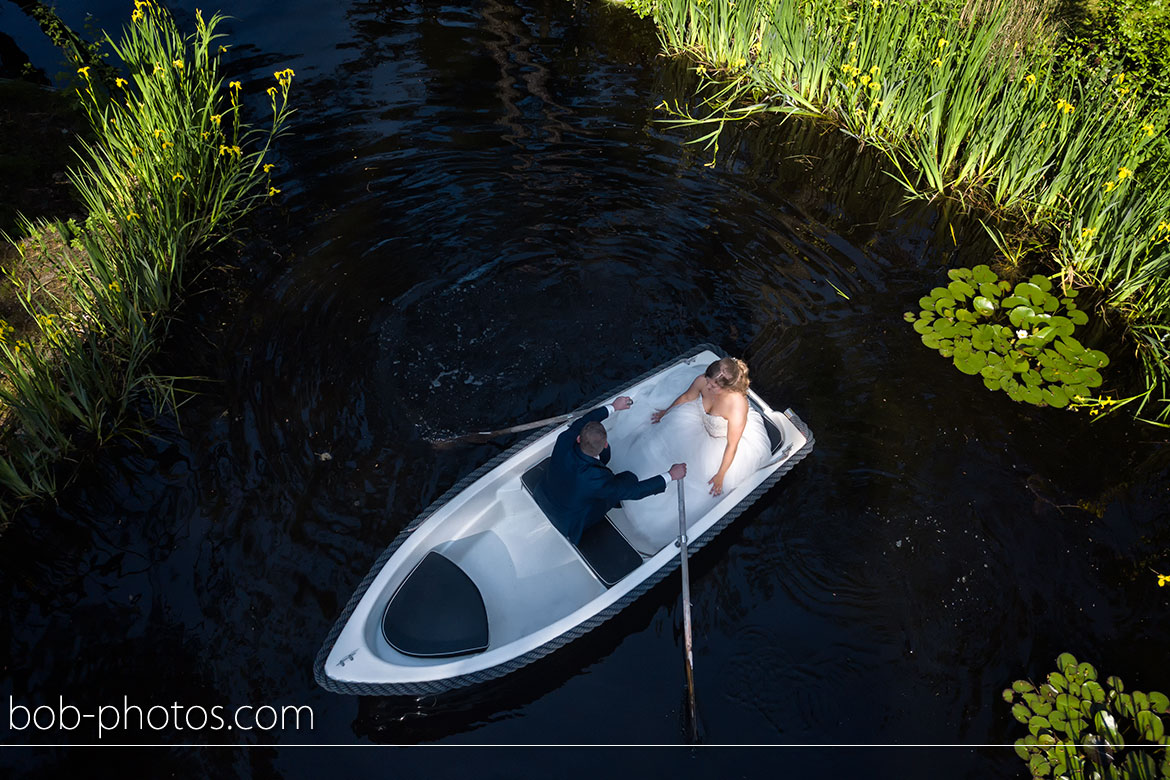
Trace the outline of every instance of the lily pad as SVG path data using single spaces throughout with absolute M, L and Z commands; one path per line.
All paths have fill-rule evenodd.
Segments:
M 972 273 L 972 279 L 978 284 L 994 283 L 998 281 L 997 275 L 992 271 L 988 265 L 984 264 L 980 264 L 975 266 L 971 269 Z
M 1037 287 L 1044 292 L 1048 292 L 1052 290 L 1052 283 L 1050 279 L 1042 275 L 1037 274 L 1032 276 L 1029 280 L 1031 284 Z
M 976 292 L 974 288 L 965 281 L 955 280 L 950 283 L 947 288 L 950 292 L 952 297 L 957 301 L 961 301 L 975 296 Z
M 1009 314 L 1009 320 L 1014 327 L 1018 328 L 1022 328 L 1030 322 L 1031 318 L 1035 316 L 1035 311 L 1031 308 L 1025 305 L 1020 305 L 1013 308 Z
M 978 289 L 981 296 L 993 301 L 998 300 L 1001 291 L 996 284 L 988 282 L 979 283 Z
M 972 302 L 974 308 L 979 315 L 989 316 L 995 311 L 996 307 L 994 301 L 983 295 L 979 295 L 974 298 Z
M 1059 408 L 1062 408 L 1068 405 L 1069 399 L 1062 388 L 1058 386 L 1051 386 L 1043 390 L 1043 400 L 1051 406 Z

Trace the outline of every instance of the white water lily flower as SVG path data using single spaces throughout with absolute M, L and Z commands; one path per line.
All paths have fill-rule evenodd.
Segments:
M 1022 330 L 1017 330 L 1016 334 L 1018 338 L 1024 338 L 1028 336 L 1028 331 L 1021 329 Z

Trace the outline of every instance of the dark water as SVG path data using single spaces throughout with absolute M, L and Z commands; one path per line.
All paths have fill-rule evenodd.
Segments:
M 659 771 L 664 759 L 686 774 L 929 777 L 1021 776 L 1023 765 L 1005 745 L 1022 734 L 999 694 L 1016 677 L 1044 674 L 1064 649 L 1141 689 L 1170 689 L 1164 662 L 1170 589 L 1158 590 L 1151 568 L 1168 573 L 1170 453 L 1157 429 L 1013 404 L 924 349 L 900 316 L 952 266 L 988 260 L 981 229 L 925 206 L 907 207 L 871 157 L 817 128 L 742 127 L 723 140 L 719 161 L 656 122 L 661 100 L 685 100 L 692 85 L 685 68 L 658 57 L 651 28 L 599 3 L 481 1 L 474 4 L 257 2 L 234 8 L 232 74 L 261 99 L 274 69 L 294 68 L 295 134 L 280 143 L 282 204 L 262 216 L 232 269 L 204 278 L 232 292 L 198 295 L 186 305 L 166 370 L 210 378 L 176 421 L 162 419 L 151 437 L 115 446 L 86 468 L 56 506 L 31 512 L 0 540 L 2 699 L 19 704 L 137 705 L 311 705 L 313 730 L 107 732 L 102 744 L 680 744 L 684 739 L 679 596 L 673 578 L 585 639 L 502 681 L 436 699 L 356 699 L 317 689 L 310 668 L 321 641 L 372 561 L 406 523 L 451 485 L 511 441 L 437 451 L 423 439 L 429 432 L 500 426 L 566 411 L 702 341 L 747 359 L 757 388 L 776 406 L 793 406 L 817 434 L 816 452 L 691 562 L 698 703 L 707 744 L 950 745 L 959 747 L 579 753 L 424 751 L 393 754 L 397 769 L 510 776 L 542 772 Z M 318 777 L 339 767 L 385 771 L 387 754 L 257 750 L 130 753 L 148 773 Z M 5 749 L 0 760 L 36 777 L 87 767 L 111 754 Z M 95 728 L 5 731 L 6 744 L 96 743 Z M 111 29 L 129 13 L 113 2 L 84 5 Z M 22 20 L 11 4 L 0 9 L 5 26 Z M 20 26 L 17 40 L 36 53 L 35 36 Z

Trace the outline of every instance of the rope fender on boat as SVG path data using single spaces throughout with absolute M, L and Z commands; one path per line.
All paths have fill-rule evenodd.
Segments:
M 622 610 L 678 568 L 681 558 L 674 558 L 616 602 L 592 617 L 533 650 L 490 668 L 441 680 L 413 682 L 408 684 L 385 684 L 341 681 L 330 678 L 324 669 L 328 656 L 343 628 L 372 583 L 392 555 L 416 529 L 447 502 L 482 476 L 546 434 L 554 424 L 540 430 L 499 454 L 456 483 L 433 502 L 399 533 L 373 564 L 329 632 L 314 661 L 314 679 L 320 686 L 331 692 L 351 695 L 384 696 L 436 694 L 499 678 L 530 664 L 589 632 Z M 790 408 L 782 412 L 806 438 L 806 444 L 703 534 L 688 545 L 692 551 L 700 549 L 753 504 L 783 476 L 812 451 L 815 441 L 810 429 Z M 594 408 L 623 389 L 636 384 L 683 360 L 691 359 L 705 351 L 724 357 L 723 350 L 709 344 L 700 344 L 688 352 L 663 363 L 575 410 L 582 413 Z

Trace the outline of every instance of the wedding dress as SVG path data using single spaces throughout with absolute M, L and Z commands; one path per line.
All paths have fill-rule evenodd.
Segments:
M 671 409 L 658 424 L 651 424 L 649 416 L 653 409 L 642 408 L 637 425 L 623 445 L 614 444 L 610 467 L 615 473 L 630 470 L 643 480 L 668 470 L 672 464 L 682 462 L 687 464 L 687 476 L 684 481 L 686 510 L 689 525 L 709 511 L 723 496 L 711 496 L 709 480 L 719 470 L 725 452 L 728 423 L 725 418 L 705 413 L 701 397 Z M 677 487 L 672 481 L 665 492 L 636 501 L 623 502 L 622 508 L 631 522 L 623 529 L 635 548 L 648 553 L 655 552 L 678 536 L 678 508 Z M 767 462 L 770 455 L 770 443 L 762 418 L 756 410 L 749 409 L 747 421 L 733 461 L 724 478 L 723 493 L 727 494 Z M 674 398 L 668 398 L 656 408 L 664 408 Z

